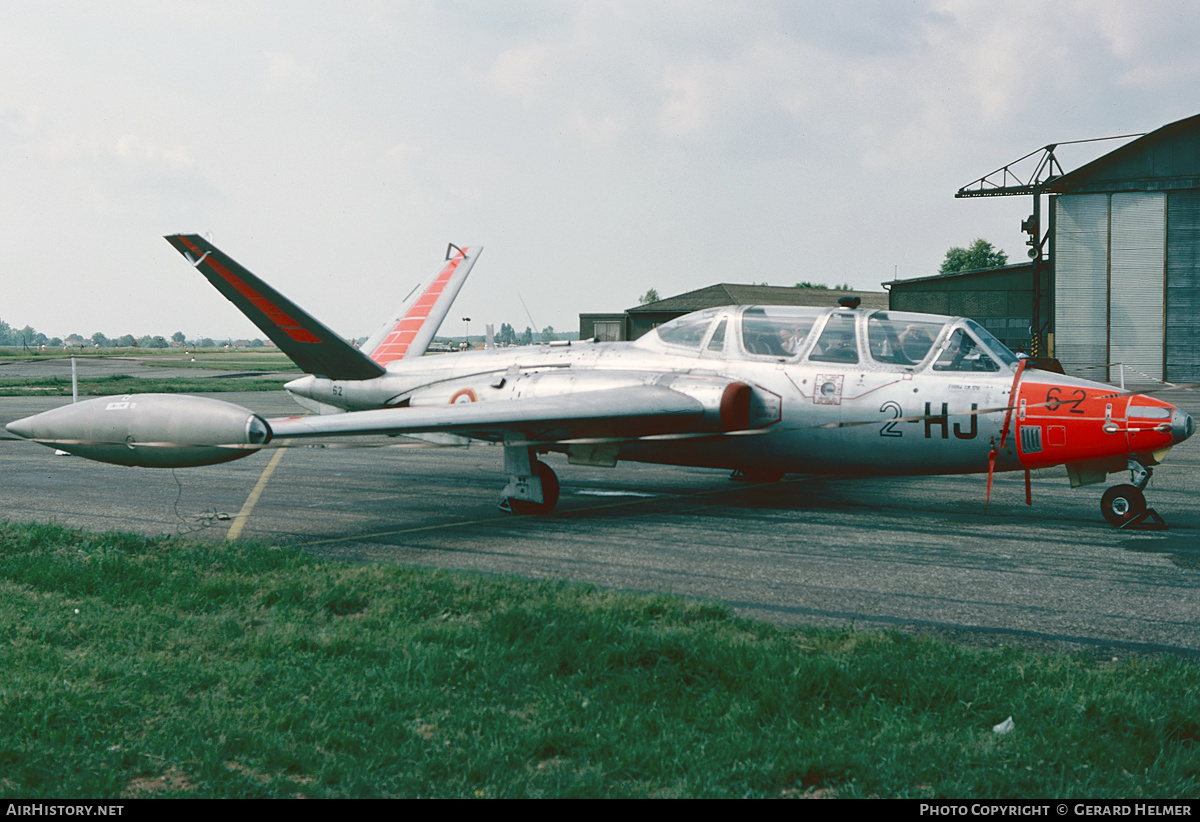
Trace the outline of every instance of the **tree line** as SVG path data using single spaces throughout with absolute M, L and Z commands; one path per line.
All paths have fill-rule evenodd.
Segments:
M 187 339 L 183 332 L 176 332 L 169 337 L 158 335 L 135 336 L 131 334 L 111 337 L 99 331 L 87 336 L 75 332 L 64 337 L 48 336 L 28 325 L 22 328 L 15 328 L 0 318 L 0 347 L 11 347 L 35 349 L 46 348 L 167 348 L 174 344 L 191 346 L 197 348 L 213 348 L 231 344 L 233 340 L 216 340 L 208 337 Z M 503 323 L 495 336 L 496 344 L 509 346 L 551 342 L 558 339 L 558 335 L 552 326 L 547 326 L 538 332 L 527 326 L 523 332 L 519 332 L 511 325 Z M 260 339 L 252 339 L 245 344 L 251 348 L 263 347 L 265 343 Z M 438 336 L 437 340 L 450 344 L 455 338 Z M 361 338 L 356 342 L 360 344 L 367 338 Z
M 168 338 L 160 335 L 148 335 L 136 336 L 129 334 L 111 337 L 101 332 L 96 332 L 88 336 L 76 333 L 69 334 L 65 337 L 49 336 L 28 325 L 22 328 L 15 328 L 0 318 L 0 346 L 31 348 L 168 348 L 172 342 L 202 348 L 218 347 L 227 343 L 208 338 L 188 340 L 182 332 L 176 332 Z M 249 347 L 260 347 L 264 345 L 262 340 L 256 339 L 249 342 Z
M 506 323 L 502 323 L 499 330 L 494 336 L 495 342 L 499 345 L 511 346 L 516 345 L 530 345 L 537 341 L 543 343 L 547 343 L 557 340 L 557 335 L 552 326 L 546 326 L 537 335 L 528 325 L 524 331 L 519 333 L 515 331 L 514 327 Z

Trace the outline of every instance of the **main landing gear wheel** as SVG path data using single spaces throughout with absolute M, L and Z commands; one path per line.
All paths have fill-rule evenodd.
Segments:
M 1110 487 L 1104 494 L 1101 503 L 1101 512 L 1105 519 L 1115 527 L 1119 527 L 1146 511 L 1147 506 L 1143 492 L 1135 486 L 1127 484 Z
M 554 471 L 547 464 L 537 460 L 534 467 L 541 481 L 543 497 L 543 502 L 537 503 L 525 500 L 510 499 L 505 500 L 512 514 L 520 514 L 543 515 L 550 513 L 556 505 L 560 494 L 560 483 Z

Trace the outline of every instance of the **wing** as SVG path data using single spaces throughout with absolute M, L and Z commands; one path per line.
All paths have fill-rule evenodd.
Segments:
M 341 414 L 268 420 L 276 439 L 352 435 L 446 432 L 479 439 L 498 441 L 513 433 L 531 441 L 556 441 L 587 437 L 633 437 L 695 431 L 702 427 L 706 411 L 700 401 L 671 389 L 654 386 L 630 386 L 542 398 L 368 410 Z
M 174 247 L 305 372 L 330 379 L 359 380 L 374 378 L 386 373 L 382 365 L 375 362 L 277 291 L 199 235 L 170 235 L 164 238 Z

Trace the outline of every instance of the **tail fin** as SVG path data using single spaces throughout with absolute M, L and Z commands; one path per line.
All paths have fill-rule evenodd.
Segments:
M 385 373 L 383 366 L 368 357 L 199 235 L 170 235 L 164 238 L 174 247 L 305 372 L 330 379 L 357 380 L 374 378 Z
M 421 284 L 410 293 L 405 302 L 381 328 L 364 343 L 363 348 L 373 362 L 383 367 L 396 360 L 422 356 L 438 330 L 483 247 L 461 249 L 451 244 L 447 250 L 446 263 L 430 281 Z

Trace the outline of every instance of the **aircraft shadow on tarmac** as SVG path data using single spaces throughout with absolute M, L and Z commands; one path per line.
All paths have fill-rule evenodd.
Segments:
M 1121 541 L 1120 546 L 1129 552 L 1160 554 L 1165 555 L 1168 560 L 1178 568 L 1191 570 L 1200 569 L 1200 544 L 1194 531 L 1189 533 L 1158 533 L 1134 536 Z

